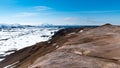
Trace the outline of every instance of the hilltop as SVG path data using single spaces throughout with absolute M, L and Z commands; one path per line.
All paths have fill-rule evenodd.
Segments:
M 0 68 L 2 68 L 6 66 L 6 68 L 120 68 L 120 31 L 120 27 L 118 26 L 107 24 L 105 25 L 93 28 L 69 28 L 60 30 L 49 40 L 45 42 L 40 42 L 34 45 L 20 50 L 6 57 L 6 59 L 1 62 L 0 63 Z

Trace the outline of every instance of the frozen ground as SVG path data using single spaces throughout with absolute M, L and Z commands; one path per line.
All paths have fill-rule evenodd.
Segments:
M 54 28 L 44 28 L 32 27 L 30 28 L 20 28 L 6 29 L 2 29 L 0 32 L 0 60 L 3 60 L 5 56 L 10 54 L 17 50 L 21 49 L 25 47 L 27 47 L 33 45 L 38 42 L 43 41 L 47 41 L 54 33 L 55 32 L 59 30 L 60 29 Z

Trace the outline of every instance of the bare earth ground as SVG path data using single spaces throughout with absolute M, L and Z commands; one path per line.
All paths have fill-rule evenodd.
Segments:
M 0 68 L 2 68 L 5 66 L 12 64 L 12 65 L 7 68 L 120 68 L 120 28 L 119 26 L 107 25 L 102 25 L 104 26 L 99 26 L 101 27 L 86 29 L 88 28 L 82 29 L 78 29 L 80 28 L 74 29 L 65 29 L 61 30 L 55 34 L 51 40 L 45 42 L 37 43 L 36 45 L 22 49 L 22 50 L 17 51 L 14 53 L 6 57 L 6 58 L 4 61 L 0 62 Z

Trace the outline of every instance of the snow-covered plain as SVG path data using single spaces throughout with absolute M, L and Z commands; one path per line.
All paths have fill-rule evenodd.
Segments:
M 59 30 L 58 28 L 44 28 L 32 27 L 28 27 L 26 28 L 16 28 L 6 29 L 2 29 L 0 32 L 0 61 L 4 59 L 5 56 L 10 54 L 16 51 L 17 50 L 30 46 L 36 44 L 37 42 L 46 41 L 53 35 L 55 34 L 53 33 Z

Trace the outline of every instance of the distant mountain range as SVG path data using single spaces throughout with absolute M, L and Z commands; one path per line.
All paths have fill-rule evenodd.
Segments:
M 48 24 L 34 25 L 28 25 L 14 24 L 0 24 L 0 29 L 13 28 L 19 28 L 32 27 L 38 27 L 45 28 L 49 28 L 53 27 L 54 29 L 54 27 L 63 28 L 77 28 L 80 27 L 78 28 L 82 27 L 80 28 L 89 27 L 97 27 L 97 25 L 91 26 L 93 25 L 58 25 Z

